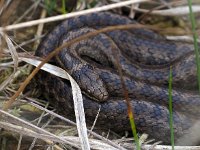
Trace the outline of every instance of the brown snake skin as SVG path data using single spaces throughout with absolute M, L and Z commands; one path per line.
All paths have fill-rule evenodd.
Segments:
M 170 140 L 169 118 L 168 103 L 168 89 L 169 67 L 171 64 L 173 73 L 173 105 L 174 133 L 176 139 L 188 132 L 188 130 L 199 117 L 200 109 L 200 96 L 195 91 L 197 84 L 195 58 L 192 45 L 185 43 L 170 41 L 152 31 L 144 29 L 133 29 L 131 30 L 115 31 L 99 34 L 99 35 L 82 41 L 62 50 L 59 54 L 57 59 L 52 60 L 53 63 L 64 67 L 72 76 L 80 86 L 83 92 L 84 105 L 87 122 L 92 124 L 100 106 L 100 113 L 97 121 L 96 126 L 113 130 L 117 132 L 130 131 L 130 126 L 127 114 L 127 105 L 124 96 L 120 78 L 117 71 L 116 58 L 116 53 L 119 58 L 119 62 L 122 68 L 125 84 L 128 91 L 135 118 L 137 130 L 143 132 L 147 133 L 152 137 L 163 141 L 168 144 Z M 106 12 L 102 12 L 71 18 L 65 21 L 59 25 L 44 38 L 36 52 L 36 56 L 44 57 L 64 42 L 68 41 L 86 33 L 94 31 L 100 28 L 112 25 L 130 24 L 135 22 L 125 17 Z M 71 89 L 69 82 L 43 72 L 41 71 L 38 76 L 40 84 L 49 100 L 54 104 L 58 111 L 68 117 L 73 116 L 73 105 Z

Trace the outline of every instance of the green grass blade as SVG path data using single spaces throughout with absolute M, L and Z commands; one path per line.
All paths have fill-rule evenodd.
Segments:
M 174 135 L 173 120 L 173 116 L 172 101 L 172 68 L 170 65 L 169 83 L 169 87 L 168 91 L 169 95 L 168 93 L 169 97 L 169 120 L 170 128 L 171 142 L 172 150 L 174 150 Z
M 132 111 L 131 111 L 129 112 L 128 113 L 130 122 L 132 131 L 136 145 L 137 150 L 141 150 L 139 141 L 136 129 L 136 126 L 134 121 L 134 117 Z
M 200 65 L 199 52 L 198 41 L 197 43 L 198 36 L 196 30 L 196 23 L 192 8 L 192 1 L 190 0 L 188 0 L 188 4 L 190 13 L 190 19 L 192 27 L 193 36 L 194 42 L 195 54 L 196 58 L 197 72 L 198 82 L 199 92 L 200 94 Z
M 61 7 L 62 14 L 66 14 L 67 13 L 66 9 L 65 0 L 62 0 L 62 9 Z

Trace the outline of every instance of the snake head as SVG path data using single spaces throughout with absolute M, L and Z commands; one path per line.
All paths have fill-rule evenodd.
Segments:
M 76 80 L 80 87 L 84 92 L 84 94 L 85 94 L 91 98 L 100 102 L 106 101 L 108 98 L 108 93 L 106 88 L 105 85 L 100 77 L 92 66 L 88 64 L 78 64 L 73 68 L 72 75 L 75 80 Z

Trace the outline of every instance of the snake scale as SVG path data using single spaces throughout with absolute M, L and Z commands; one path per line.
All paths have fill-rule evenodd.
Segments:
M 117 65 L 116 60 L 116 56 L 113 51 L 117 54 L 122 71 L 124 80 L 130 99 L 134 114 L 137 131 L 148 133 L 152 137 L 164 141 L 166 144 L 170 142 L 169 112 L 168 107 L 168 87 L 169 69 L 172 65 L 173 87 L 174 89 L 172 94 L 173 100 L 173 114 L 175 139 L 176 139 L 187 133 L 189 129 L 198 118 L 200 111 L 200 97 L 195 91 L 197 83 L 195 59 L 193 45 L 181 42 L 170 41 L 153 31 L 145 29 L 132 29 L 130 30 L 120 30 L 99 34 L 96 36 L 83 40 L 63 49 L 58 55 L 57 59 L 53 59 L 52 63 L 64 67 L 72 76 L 80 86 L 83 92 L 84 107 L 87 121 L 87 123 L 92 123 L 100 107 L 100 112 L 97 121 L 96 126 L 117 131 L 117 132 L 130 131 L 130 126 L 127 111 L 127 105 L 125 100 Z M 36 51 L 36 56 L 45 57 L 58 46 L 65 42 L 69 41 L 86 33 L 94 31 L 107 26 L 138 23 L 125 17 L 107 12 L 84 15 L 68 19 L 59 25 L 44 38 Z M 71 91 L 71 87 L 68 81 L 59 78 L 41 71 L 38 75 L 38 81 L 44 92 L 60 113 L 68 117 L 73 116 L 73 104 Z

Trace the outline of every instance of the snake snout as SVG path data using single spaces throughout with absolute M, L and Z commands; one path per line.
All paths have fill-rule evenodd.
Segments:
M 108 92 L 106 88 L 104 83 L 100 77 L 95 71 L 93 67 L 87 64 L 83 64 L 85 65 L 81 65 L 74 70 L 72 74 L 72 75 L 78 83 L 80 87 L 84 92 L 87 95 L 93 99 L 100 102 L 106 101 L 108 98 Z

